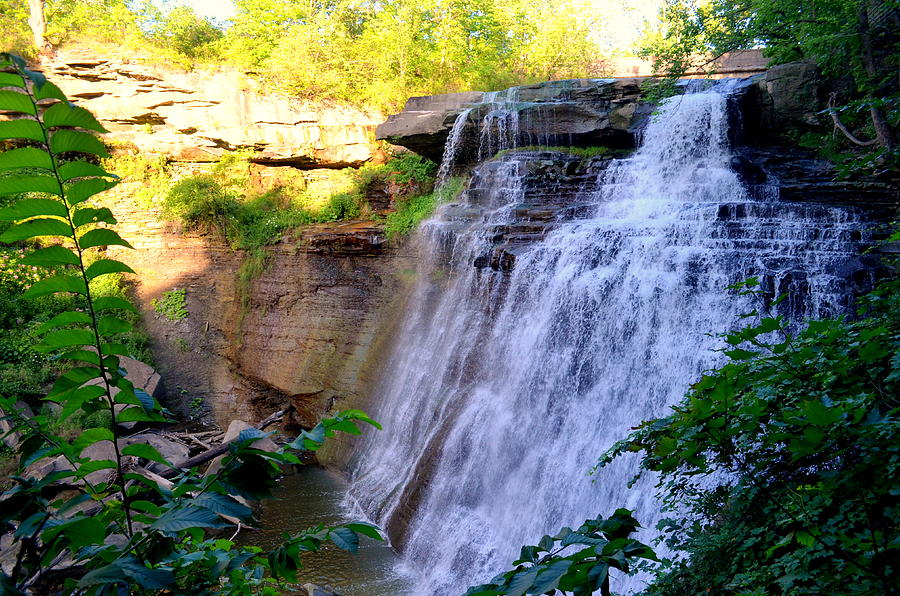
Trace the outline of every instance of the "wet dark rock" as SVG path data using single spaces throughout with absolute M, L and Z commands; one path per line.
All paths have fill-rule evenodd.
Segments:
M 519 134 L 515 146 L 545 145 L 586 147 L 598 145 L 621 148 L 635 147 L 637 134 L 651 113 L 653 106 L 641 101 L 640 79 L 599 80 L 593 79 L 562 80 L 517 87 L 514 100 L 518 117 Z M 440 161 L 448 137 L 458 115 L 467 108 L 473 108 L 461 137 L 460 165 L 476 162 L 479 158 L 491 157 L 478 154 L 478 140 L 481 133 L 480 123 L 483 117 L 494 108 L 490 103 L 480 103 L 484 98 L 484 93 L 472 92 L 411 98 L 401 113 L 393 115 L 376 129 L 376 138 L 407 148 L 436 161 Z
M 859 176 L 852 179 L 839 179 L 833 164 L 807 149 L 782 146 L 738 147 L 735 159 L 741 166 L 735 169 L 744 177 L 745 182 L 753 184 L 763 176 L 762 180 L 778 189 L 779 197 L 783 200 L 853 206 L 865 209 L 877 217 L 890 217 L 900 211 L 900 189 L 895 183 L 875 176 Z

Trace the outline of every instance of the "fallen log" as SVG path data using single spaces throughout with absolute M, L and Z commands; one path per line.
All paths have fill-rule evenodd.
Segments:
M 225 454 L 228 451 L 230 442 L 219 445 L 181 462 L 173 464 L 173 468 L 165 471 L 160 474 L 163 478 L 170 478 L 176 475 L 179 469 L 193 468 L 208 462 L 221 455 Z M 278 411 L 261 421 L 256 427 L 261 431 L 281 420 L 285 415 L 291 411 L 294 407 L 290 406 L 288 408 Z

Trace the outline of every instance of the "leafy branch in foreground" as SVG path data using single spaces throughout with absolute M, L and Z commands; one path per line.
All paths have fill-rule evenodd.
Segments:
M 669 546 L 684 554 L 662 569 L 646 593 L 673 595 L 701 593 L 732 594 L 897 594 L 900 553 L 900 282 L 889 278 L 863 300 L 859 320 L 815 320 L 794 334 L 782 317 L 762 316 L 757 323 L 724 335 L 729 363 L 704 375 L 667 417 L 646 422 L 602 457 L 600 466 L 626 451 L 641 452 L 641 469 L 659 474 L 657 488 L 670 517 L 660 525 Z M 746 293 L 757 293 L 758 281 L 751 279 L 739 288 Z
M 576 530 L 566 527 L 554 536 L 544 536 L 537 546 L 523 546 L 519 559 L 513 562 L 516 568 L 497 576 L 488 583 L 470 588 L 464 596 L 521 596 L 525 594 L 553 594 L 570 592 L 576 596 L 592 594 L 598 591 L 604 596 L 610 596 L 610 570 L 615 569 L 628 574 L 634 569 L 634 563 L 640 560 L 657 561 L 656 555 L 650 547 L 632 538 L 639 526 L 628 509 L 619 509 L 607 519 L 600 517 L 587 521 Z M 576 552 L 562 554 L 575 546 Z
M 0 153 L 0 196 L 13 196 L 15 201 L 0 210 L 0 221 L 13 222 L 0 237 L 0 241 L 34 246 L 20 263 L 49 269 L 52 273 L 31 285 L 23 296 L 34 298 L 58 294 L 73 295 L 77 306 L 55 316 L 40 327 L 38 351 L 51 355 L 68 370 L 58 378 L 45 399 L 59 404 L 58 414 L 29 416 L 18 409 L 16 396 L 0 396 L 0 408 L 13 429 L 6 436 L 18 435 L 19 464 L 14 486 L 0 496 L 0 531 L 12 540 L 0 572 L 0 585 L 4 594 L 57 590 L 67 593 L 101 594 L 128 591 L 205 594 L 274 594 L 283 581 L 294 579 L 302 553 L 317 550 L 326 539 L 347 550 L 356 550 L 359 534 L 380 539 L 379 530 L 365 523 L 309 530 L 267 555 L 257 548 L 236 546 L 231 540 L 210 538 L 207 533 L 254 522 L 247 501 L 268 497 L 282 466 L 301 464 L 297 451 L 314 450 L 336 432 L 360 433 L 357 423 L 377 424 L 360 411 L 348 411 L 327 419 L 289 444 L 271 451 L 260 449 L 257 441 L 269 435 L 247 428 L 232 444 L 216 472 L 205 476 L 167 460 L 150 443 L 120 434 L 122 423 L 152 424 L 167 421 L 160 404 L 129 380 L 120 360 L 129 350 L 112 339 L 133 326 L 120 315 L 134 307 L 120 297 L 96 297 L 92 289 L 99 278 L 133 271 L 126 264 L 105 256 L 109 246 L 130 247 L 111 227 L 117 222 L 108 208 L 91 206 L 88 199 L 116 184 L 116 179 L 94 163 L 107 149 L 93 133 L 105 130 L 88 111 L 70 104 L 60 90 L 16 57 L 0 53 L 0 114 L 0 140 L 12 148 Z M 51 432 L 52 422 L 105 410 L 109 417 L 70 441 Z

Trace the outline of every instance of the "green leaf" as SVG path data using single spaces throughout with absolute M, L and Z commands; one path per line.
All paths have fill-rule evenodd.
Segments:
M 103 441 L 108 441 L 112 442 L 114 438 L 112 431 L 106 428 L 91 428 L 82 432 L 72 443 L 72 445 L 76 450 L 79 453 L 88 446 Z
M 355 532 L 345 527 L 338 527 L 330 529 L 329 537 L 334 544 L 343 550 L 353 553 L 358 552 L 359 539 Z
M 91 264 L 86 270 L 86 277 L 91 280 L 102 275 L 114 273 L 135 273 L 133 269 L 127 265 L 119 261 L 110 259 L 100 259 Z
M 19 75 L 12 73 L 0 72 L 0 87 L 14 87 L 25 88 L 24 79 Z
M 118 180 L 112 180 L 94 177 L 96 178 L 85 178 L 72 183 L 67 183 L 65 191 L 65 198 L 69 205 L 76 205 L 97 194 L 105 191 L 116 186 Z
M 360 435 L 361 431 L 357 425 L 351 420 L 340 420 L 335 423 L 328 425 L 327 424 L 328 430 L 335 431 L 339 431 L 353 435 Z
M 55 177 L 41 175 L 37 176 L 22 175 L 20 176 L 9 176 L 2 178 L 2 188 L 0 188 L 0 196 L 12 195 L 32 192 L 53 194 L 59 196 L 63 195 L 61 188 Z
M 111 225 L 117 224 L 117 220 L 114 218 L 110 209 L 104 207 L 102 208 L 84 207 L 76 210 L 73 214 L 72 221 L 76 227 L 92 224 L 96 224 L 102 222 Z
M 116 310 L 124 310 L 133 312 L 137 312 L 136 307 L 128 301 L 119 297 L 112 296 L 108 297 L 101 297 L 94 300 L 94 307 L 95 311 Z
M 68 224 L 62 220 L 41 218 L 31 220 L 18 224 L 12 226 L 0 236 L 0 242 L 11 243 L 35 237 L 50 236 L 72 237 L 72 231 Z
M 229 524 L 223 520 L 214 512 L 208 509 L 199 507 L 184 503 L 160 516 L 149 528 L 168 535 L 173 536 L 178 532 L 191 528 L 216 528 L 227 527 Z
M 75 389 L 62 395 L 62 400 L 63 408 L 59 415 L 59 420 L 64 420 L 80 409 L 86 404 L 100 398 L 105 395 L 105 389 L 98 385 L 87 385 Z M 55 399 L 52 401 L 59 401 Z
M 151 569 L 142 564 L 133 557 L 128 557 L 118 559 L 108 565 L 89 572 L 82 577 L 76 585 L 80 587 L 109 584 L 122 584 L 127 586 L 132 583 L 129 579 L 136 583 L 142 588 L 149 590 L 167 590 L 174 587 L 176 579 L 173 573 L 166 569 Z
M 61 375 L 55 382 L 47 398 L 52 398 L 76 387 L 80 387 L 86 382 L 100 377 L 100 372 L 98 367 L 90 366 L 83 366 L 74 368 Z
M 50 143 L 51 151 L 55 154 L 70 152 L 90 153 L 102 157 L 109 157 L 109 153 L 103 143 L 97 137 L 92 134 L 68 129 L 56 130 L 51 136 Z
M 118 233 L 110 229 L 98 228 L 87 232 L 79 238 L 79 243 L 82 249 L 100 246 L 120 245 L 129 248 L 133 248 L 129 243 L 120 237 Z
M 67 101 L 66 97 L 56 85 L 48 81 L 43 83 L 42 85 L 36 85 L 34 92 L 35 99 L 39 101 L 45 99 L 58 99 L 63 101 Z
M 45 142 L 44 132 L 40 125 L 37 121 L 27 118 L 21 118 L 13 120 L 0 121 L 0 140 L 7 139 L 27 139 L 36 141 L 41 143 Z M 5 73 L 0 73 L 1 76 Z
M 757 352 L 741 349 L 736 349 L 734 350 L 729 350 L 724 352 L 726 356 L 727 356 L 733 360 L 746 360 L 751 359 L 757 356 Z
M 131 353 L 128 347 L 121 343 L 109 342 L 101 344 L 101 353 L 105 356 L 109 356 L 114 355 L 131 357 Z
M 140 404 L 146 411 L 150 411 L 155 410 L 157 405 L 155 400 L 152 396 L 142 389 L 138 387 L 133 387 L 133 393 L 140 403 Z
M 79 178 L 92 177 L 102 177 L 106 178 L 114 176 L 99 166 L 90 163 L 82 160 L 78 160 L 65 163 L 59 167 L 59 175 L 64 182 Z
M 21 71 L 26 79 L 31 80 L 35 88 L 42 86 L 47 82 L 46 76 L 40 71 L 35 71 L 30 69 L 26 67 L 22 68 Z
M 384 540 L 379 528 L 375 525 L 367 522 L 353 522 L 351 523 L 344 524 L 345 527 L 355 532 L 380 541 Z
M 87 350 L 71 350 L 73 351 L 66 352 L 57 356 L 57 360 L 66 361 L 83 362 L 99 366 L 100 364 L 100 359 L 98 353 Z
M 107 469 L 116 469 L 117 465 L 115 461 L 107 459 L 103 460 L 97 460 L 87 461 L 79 464 L 76 473 L 76 478 L 82 478 L 94 472 Z
M 42 343 L 34 348 L 41 352 L 47 352 L 65 347 L 93 345 L 95 341 L 94 332 L 84 329 L 67 329 L 54 332 L 49 334 L 44 337 Z
M 165 459 L 153 446 L 143 443 L 137 443 L 124 447 L 122 450 L 122 454 L 138 457 L 166 465 L 171 466 L 172 464 Z
M 43 115 L 43 119 L 45 127 L 61 127 L 66 126 L 77 127 L 91 130 L 102 133 L 108 132 L 96 119 L 89 111 L 85 109 L 66 102 L 60 102 L 52 106 L 45 111 Z
M 26 298 L 34 298 L 60 292 L 67 292 L 82 295 L 87 295 L 86 286 L 83 278 L 79 276 L 63 274 L 59 274 L 44 279 L 34 283 L 21 295 Z
M 46 543 L 52 542 L 57 536 L 62 535 L 71 542 L 71 551 L 75 552 L 86 546 L 102 544 L 106 537 L 105 525 L 96 517 L 81 517 L 74 520 L 62 523 L 48 529 L 42 533 L 41 538 Z
M 133 407 L 128 407 L 117 414 L 116 418 L 118 423 L 139 422 L 163 422 L 167 421 L 164 417 L 156 413 L 148 412 L 141 406 L 131 406 Z
M 34 116 L 37 114 L 36 107 L 27 94 L 19 91 L 4 90 L 0 90 L 0 111 L 13 111 L 28 114 Z
M 79 265 L 79 260 L 73 251 L 67 248 L 58 245 L 32 251 L 19 262 L 26 265 L 49 266 L 63 264 Z
M 43 333 L 51 329 L 58 327 L 75 324 L 80 324 L 89 325 L 92 321 L 91 317 L 84 312 L 66 311 L 55 316 L 48 321 L 40 325 L 37 330 L 38 333 Z
M 505 591 L 508 596 L 521 596 L 525 594 L 532 585 L 538 574 L 541 570 L 541 567 L 535 566 L 513 576 Z
M 11 150 L 0 153 L 0 171 L 4 171 L 21 168 L 38 168 L 53 171 L 53 165 L 50 154 L 42 150 L 32 147 L 25 147 Z
M 133 325 L 115 316 L 107 316 L 99 319 L 98 324 L 98 330 L 101 335 L 105 335 L 107 336 L 130 331 L 133 329 Z
M 40 216 L 54 216 L 62 218 L 67 218 L 67 209 L 59 200 L 34 198 L 32 199 L 22 199 L 4 208 L 0 209 L 0 221 L 15 221 Z M 9 179 L 5 178 L 1 180 L 5 184 Z M 52 178 L 42 176 L 41 178 L 52 180 Z
M 555 542 L 550 535 L 543 536 L 538 545 L 542 550 L 549 552 L 552 550 Z
M 241 519 L 250 519 L 253 513 L 251 509 L 236 500 L 231 496 L 210 492 L 205 492 L 192 500 L 197 505 L 208 509 L 221 515 L 225 515 Z
M 546 567 L 538 576 L 532 587 L 531 592 L 538 594 L 542 594 L 556 588 L 562 576 L 567 572 L 573 561 L 565 559 L 561 559 L 553 562 Z

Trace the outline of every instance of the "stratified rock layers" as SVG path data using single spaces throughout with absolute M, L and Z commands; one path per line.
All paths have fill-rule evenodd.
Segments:
M 272 246 L 265 271 L 244 285 L 239 280 L 239 268 L 246 255 L 229 249 L 211 237 L 185 233 L 157 220 L 153 213 L 116 204 L 120 232 L 137 249 L 120 254 L 139 274 L 136 295 L 155 348 L 158 368 L 166 380 L 166 395 L 171 406 L 185 408 L 194 397 L 206 397 L 214 419 L 224 428 L 233 419 L 256 420 L 290 404 L 296 410 L 287 425 L 311 427 L 324 412 L 359 402 L 379 364 L 379 342 L 385 337 L 408 284 L 411 260 L 398 249 L 386 247 L 380 228 L 361 222 L 310 226 Z M 188 318 L 174 322 L 155 313 L 150 301 L 173 288 L 185 288 Z
M 227 150 L 251 149 L 257 152 L 254 161 L 305 168 L 358 166 L 371 158 L 375 149 L 373 132 L 381 117 L 357 110 L 311 104 L 263 94 L 261 85 L 239 72 L 182 72 L 139 64 L 123 59 L 102 59 L 79 52 L 62 52 L 42 69 L 72 100 L 92 111 L 111 132 L 116 141 L 133 143 L 143 151 L 165 154 L 178 161 L 202 162 L 215 161 Z

